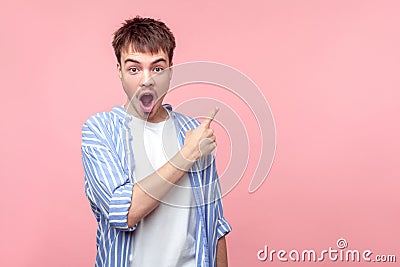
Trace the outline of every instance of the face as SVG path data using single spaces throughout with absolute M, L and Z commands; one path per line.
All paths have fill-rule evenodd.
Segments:
M 161 51 L 153 54 L 149 53 L 142 53 L 131 50 L 121 52 L 121 64 L 117 65 L 118 70 L 122 85 L 127 97 L 127 101 L 124 106 L 131 114 L 137 117 L 150 122 L 159 122 L 165 120 L 167 113 L 162 106 L 162 102 L 169 88 L 171 76 L 171 69 L 167 68 L 173 64 L 169 62 L 167 54 Z

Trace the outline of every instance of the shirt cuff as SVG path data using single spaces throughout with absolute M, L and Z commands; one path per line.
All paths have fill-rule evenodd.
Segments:
M 131 231 L 135 230 L 137 225 L 133 226 L 134 227 L 129 227 L 127 221 L 129 209 L 131 205 L 132 193 L 133 185 L 132 183 L 128 183 L 117 188 L 114 192 L 111 199 L 109 206 L 109 222 L 111 227 L 126 231 Z
M 232 229 L 228 222 L 227 222 L 225 218 L 222 217 L 218 219 L 217 226 L 217 239 L 221 238 L 222 237 L 229 233 Z

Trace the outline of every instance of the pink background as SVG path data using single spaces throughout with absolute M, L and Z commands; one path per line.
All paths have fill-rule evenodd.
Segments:
M 0 20 L 1 34 L 1 139 L 1 226 L 0 266 L 93 266 L 95 254 L 95 221 L 83 191 L 83 170 L 80 157 L 81 124 L 93 113 L 109 109 L 123 102 L 124 97 L 115 68 L 116 63 L 110 43 L 113 33 L 124 19 L 138 14 L 162 19 L 171 27 L 177 39 L 175 63 L 197 60 L 217 61 L 234 67 L 251 77 L 264 93 L 276 120 L 277 146 L 275 161 L 267 180 L 255 194 L 247 192 L 257 158 L 257 154 L 251 154 L 249 167 L 240 183 L 224 199 L 225 214 L 234 230 L 227 238 L 231 266 L 315 266 L 315 263 L 277 262 L 261 262 L 257 260 L 257 251 L 267 245 L 272 249 L 310 249 L 321 250 L 336 246 L 336 239 L 343 237 L 349 242 L 349 249 L 369 249 L 378 254 L 396 254 L 399 262 L 400 252 L 399 150 L 400 80 L 400 5 L 398 1 L 230 1 L 27 1 L 17 0 L 2 4 Z M 326 260 L 319 265 L 360 266 L 364 264 L 339 262 L 333 263 Z M 249 121 L 250 136 L 258 136 L 251 126 L 252 114 L 243 112 L 244 119 Z M 219 146 L 220 168 L 227 162 L 223 147 Z M 180 90 L 187 98 L 196 97 L 196 92 Z M 228 135 L 221 134 L 219 143 L 223 143 Z M 212 97 L 224 96 L 217 91 Z M 257 145 L 252 138 L 250 144 Z

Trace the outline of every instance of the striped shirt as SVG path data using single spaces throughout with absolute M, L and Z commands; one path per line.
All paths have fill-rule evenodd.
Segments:
M 132 135 L 128 125 L 132 118 L 130 114 L 121 106 L 116 106 L 109 112 L 104 112 L 91 116 L 82 126 L 82 142 L 81 146 L 84 171 L 85 191 L 90 203 L 91 208 L 98 223 L 96 240 L 97 252 L 95 266 L 120 267 L 128 267 L 130 263 L 131 248 L 136 226 L 129 228 L 127 221 L 127 216 L 131 203 L 132 189 L 134 185 L 133 171 L 135 166 L 132 145 Z M 214 158 L 211 154 L 197 160 L 188 172 L 196 203 L 196 266 L 207 266 L 212 267 L 216 266 L 216 252 L 218 239 L 231 231 L 231 227 L 224 217 L 221 199 L 221 192 Z M 200 123 L 196 120 L 182 114 L 172 111 L 171 105 L 163 105 L 169 110 L 177 129 L 179 145 L 183 146 L 186 131 L 195 129 Z

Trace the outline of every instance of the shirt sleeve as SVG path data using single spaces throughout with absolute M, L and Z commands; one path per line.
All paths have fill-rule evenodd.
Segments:
M 218 239 L 224 236 L 229 233 L 232 229 L 230 225 L 223 215 L 223 210 L 222 203 L 221 199 L 219 199 L 216 204 L 217 218 L 217 239 Z
M 223 215 L 223 208 L 222 201 L 221 197 L 217 200 L 216 204 L 217 222 L 217 239 L 218 239 L 224 236 L 229 233 L 232 229 L 230 225 Z M 219 182 L 217 182 L 218 191 L 220 196 L 220 187 Z
M 232 229 L 228 222 L 225 218 L 223 213 L 223 209 L 221 189 L 219 178 L 216 167 L 215 157 L 211 153 L 207 158 L 206 162 L 206 167 L 204 171 L 206 172 L 205 176 L 211 176 L 211 180 L 215 186 L 214 194 L 213 198 L 215 201 L 214 206 L 215 204 L 215 213 L 216 223 L 217 239 L 218 239 L 224 236 L 229 233 Z
M 88 120 L 82 127 L 82 159 L 85 177 L 86 193 L 92 205 L 94 205 L 101 215 L 106 217 L 111 227 L 126 231 L 132 231 L 136 228 L 136 224 L 133 228 L 128 227 L 127 218 L 128 212 L 131 205 L 132 192 L 133 184 L 124 170 L 115 148 L 110 140 L 109 133 L 106 129 L 102 129 L 101 125 L 97 125 L 92 121 Z

